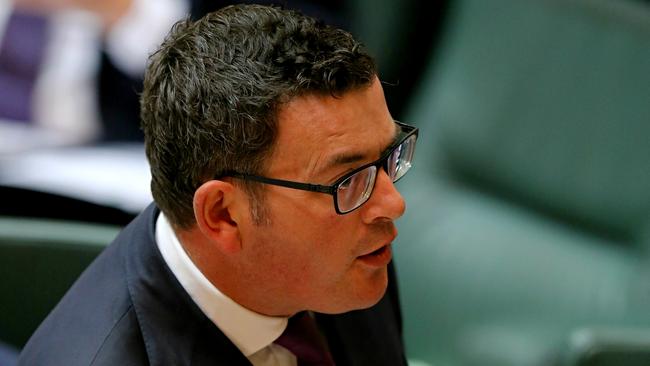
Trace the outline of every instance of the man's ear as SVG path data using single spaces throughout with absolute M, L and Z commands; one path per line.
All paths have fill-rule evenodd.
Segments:
M 233 254 L 239 251 L 242 247 L 238 225 L 233 219 L 232 211 L 234 206 L 233 204 L 236 193 L 235 187 L 229 182 L 218 180 L 211 180 L 201 185 L 195 192 L 193 201 L 194 213 L 198 228 L 209 241 L 215 244 L 216 248 L 225 253 L 229 254 Z

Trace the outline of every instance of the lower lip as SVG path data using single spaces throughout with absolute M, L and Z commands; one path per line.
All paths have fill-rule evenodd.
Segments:
M 383 267 L 387 265 L 391 261 L 392 257 L 391 245 L 386 245 L 375 251 L 371 253 L 356 258 L 363 263 L 369 266 L 374 267 Z

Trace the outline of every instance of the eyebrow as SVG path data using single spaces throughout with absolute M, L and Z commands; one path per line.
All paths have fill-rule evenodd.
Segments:
M 334 155 L 324 167 L 321 171 L 326 171 L 332 168 L 337 166 L 346 165 L 363 162 L 367 157 L 366 155 L 356 152 L 351 153 L 345 153 Z M 380 150 L 380 155 L 393 145 L 399 136 L 400 128 L 398 124 L 394 123 L 395 128 L 393 137 L 390 143 L 381 151 Z

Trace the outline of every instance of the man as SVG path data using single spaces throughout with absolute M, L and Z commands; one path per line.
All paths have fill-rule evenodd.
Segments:
M 270 7 L 249 5 L 225 8 L 196 22 L 186 21 L 176 25 L 158 52 L 152 56 L 145 78 L 141 115 L 152 174 L 152 191 L 156 202 L 131 223 L 81 277 L 28 342 L 21 356 L 20 365 L 304 365 L 308 357 L 317 365 L 396 365 L 406 364 L 401 337 L 401 321 L 391 261 L 391 243 L 397 233 L 393 222 L 403 214 L 406 205 L 393 184 L 410 169 L 418 130 L 392 120 L 372 60 L 347 32 L 328 27 L 298 13 Z

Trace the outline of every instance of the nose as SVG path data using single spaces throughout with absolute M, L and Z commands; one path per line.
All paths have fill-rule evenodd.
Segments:
M 392 221 L 397 219 L 403 215 L 406 207 L 405 202 L 402 196 L 397 190 L 394 184 L 384 169 L 378 169 L 375 185 L 370 199 L 366 202 L 362 208 L 362 214 L 364 222 L 369 224 L 377 221 L 386 220 Z

